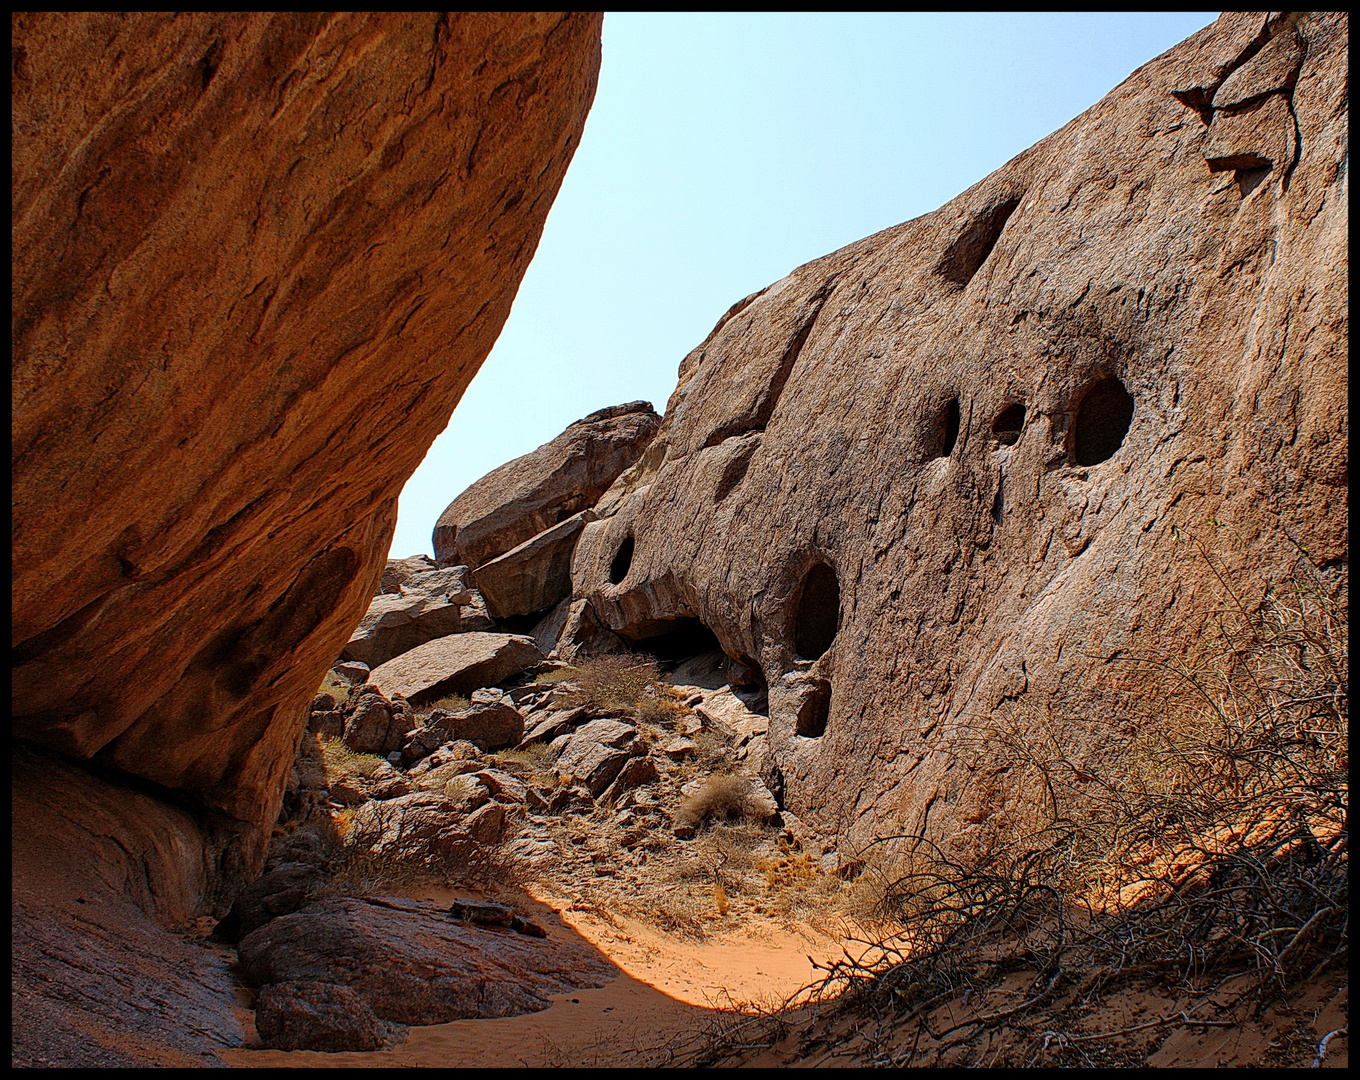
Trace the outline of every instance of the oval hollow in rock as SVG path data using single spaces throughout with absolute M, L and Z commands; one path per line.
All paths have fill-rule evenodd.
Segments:
M 992 426 L 992 433 L 997 442 L 1006 446 L 1013 446 L 1018 442 L 1025 422 L 1025 406 L 1021 403 L 1014 403 L 1002 411 L 995 419 Z
M 939 446 L 938 456 L 945 459 L 951 455 L 956 444 L 960 432 L 961 416 L 960 400 L 954 397 L 946 406 L 940 419 L 941 439 Z
M 799 600 L 794 630 L 795 653 L 801 660 L 816 660 L 826 652 L 836 635 L 838 629 L 840 600 L 838 580 L 835 571 L 825 563 L 817 563 L 809 571 L 804 581 Z
M 1074 457 L 1078 466 L 1092 466 L 1106 461 L 1118 451 L 1129 429 L 1134 409 L 1134 400 L 1118 379 L 1108 378 L 1093 385 L 1082 398 L 1077 413 L 1074 438 Z
M 611 564 L 609 574 L 609 583 L 616 585 L 620 584 L 626 577 L 631 567 L 635 546 L 634 536 L 629 535 L 622 542 Z

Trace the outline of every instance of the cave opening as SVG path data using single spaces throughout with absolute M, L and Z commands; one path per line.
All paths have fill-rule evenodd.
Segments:
M 634 536 L 629 535 L 621 543 L 612 561 L 609 572 L 609 583 L 616 585 L 622 583 L 630 570 L 635 548 Z
M 992 434 L 998 443 L 1005 446 L 1013 446 L 1018 442 L 1024 426 L 1026 413 L 1024 404 L 1016 402 L 1004 409 L 995 419 L 992 426 Z
M 632 643 L 637 651 L 649 653 L 662 663 L 677 663 L 708 652 L 721 652 L 721 645 L 715 634 L 699 618 L 678 618 L 659 622 L 652 625 L 650 634 Z
M 1074 437 L 1074 457 L 1079 466 L 1091 466 L 1102 463 L 1114 455 L 1122 445 L 1130 426 L 1134 409 L 1134 400 L 1119 379 L 1108 378 L 1094 384 L 1082 398 L 1077 413 Z
M 795 653 L 800 659 L 815 660 L 822 656 L 830 646 L 838 631 L 840 611 L 840 595 L 837 574 L 828 564 L 819 562 L 810 569 L 803 583 L 795 619 L 794 634 Z

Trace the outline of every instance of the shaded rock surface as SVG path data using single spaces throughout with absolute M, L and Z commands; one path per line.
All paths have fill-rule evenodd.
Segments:
M 370 673 L 370 684 L 379 688 L 387 695 L 399 694 L 419 706 L 449 694 L 467 696 L 477 689 L 494 685 L 544 658 L 532 638 L 516 635 L 469 632 L 445 637 L 424 644 L 385 663 Z
M 476 580 L 491 614 L 501 619 L 545 611 L 570 596 L 572 557 L 577 539 L 586 524 L 596 518 L 589 508 L 553 526 L 505 553 L 477 567 Z
M 442 565 L 464 562 L 475 569 L 593 505 L 620 473 L 636 461 L 656 433 L 661 421 L 648 402 L 639 401 L 602 409 L 569 426 L 561 435 L 532 452 L 505 464 L 473 484 L 447 507 L 434 528 L 433 543 L 436 560 Z
M 200 896 L 210 872 L 208 848 L 198 823 L 187 813 L 120 784 L 92 777 L 54 755 L 19 747 L 12 756 L 11 909 L 12 1064 L 17 1067 L 222 1067 L 213 1048 L 240 1045 L 244 1035 L 235 1016 L 228 961 L 181 937 L 199 910 Z
M 1230 13 L 1132 74 L 1099 103 L 941 208 L 812 262 L 734 306 L 683 363 L 659 434 L 599 502 L 575 549 L 572 588 L 605 630 L 641 645 L 681 619 L 701 619 L 751 683 L 768 687 L 768 733 L 751 735 L 782 804 L 820 833 L 867 840 L 885 821 L 966 847 L 988 826 L 951 761 L 980 723 L 1024 723 L 1027 716 L 1109 717 L 1114 701 L 1179 703 L 1176 676 L 1126 657 L 1176 655 L 1203 637 L 1222 601 L 1221 572 L 1253 599 L 1290 574 L 1305 552 L 1324 588 L 1344 592 L 1347 579 L 1347 17 L 1340 13 Z M 1203 531 L 1216 566 L 1178 537 Z
M 585 122 L 598 70 L 600 15 L 587 13 L 34 13 L 13 21 L 13 708 L 14 734 L 149 780 L 210 811 L 236 839 L 226 872 L 237 881 L 259 867 L 308 700 L 379 586 L 400 492 L 497 338 Z
M 406 1027 L 378 1019 L 361 995 L 349 987 L 331 983 L 304 980 L 271 984 L 263 988 L 258 996 L 255 1018 L 256 1030 L 263 1046 L 283 1050 L 310 1050 L 326 1052 L 375 1051 L 399 1044 L 406 1038 Z
M 459 921 L 435 904 L 377 897 L 329 900 L 274 920 L 240 942 L 242 976 L 253 985 L 308 980 L 349 987 L 382 1019 L 404 1024 L 436 1024 L 461 1019 L 512 1016 L 549 1007 L 552 997 L 571 989 L 602 985 L 615 974 L 607 963 L 580 947 Z

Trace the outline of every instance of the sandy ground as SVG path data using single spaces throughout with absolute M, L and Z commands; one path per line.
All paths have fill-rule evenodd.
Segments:
M 841 955 L 842 942 L 808 930 L 793 932 L 770 920 L 745 920 L 700 942 L 668 934 L 629 918 L 608 919 L 563 905 L 540 918 L 552 938 L 576 937 L 590 943 L 619 969 L 617 978 L 603 988 L 574 991 L 554 999 L 554 1004 L 542 1012 L 500 1019 L 460 1021 L 411 1029 L 408 1041 L 393 1050 L 369 1053 L 329 1053 L 243 1049 L 219 1051 L 232 1067 L 289 1068 L 454 1067 L 463 1066 L 520 1067 L 610 1066 L 665 1063 L 667 1047 L 718 1019 L 714 1010 L 773 1005 L 790 999 L 815 976 L 810 956 L 822 962 Z M 428 888 L 414 898 L 444 901 L 469 894 Z M 251 1014 L 241 1010 L 248 1037 L 254 1035 Z

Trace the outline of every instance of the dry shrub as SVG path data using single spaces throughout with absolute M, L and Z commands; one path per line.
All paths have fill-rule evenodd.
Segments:
M 317 691 L 318 694 L 329 694 L 341 703 L 346 699 L 350 686 L 346 683 L 339 681 L 332 669 L 326 675 Z
M 532 681 L 536 685 L 554 686 L 571 680 L 577 677 L 579 673 L 578 668 L 571 666 L 566 666 L 537 674 Z
M 604 656 L 592 658 L 580 665 L 571 679 L 573 688 L 564 702 L 571 706 L 582 706 L 617 715 L 646 720 L 655 723 L 667 723 L 688 712 L 672 687 L 661 680 L 659 668 L 654 660 L 641 654 L 620 656 Z
M 681 799 L 676 816 L 676 822 L 698 828 L 712 821 L 742 822 L 759 820 L 761 807 L 754 797 L 748 779 L 737 774 L 716 774 L 709 777 L 697 790 Z

